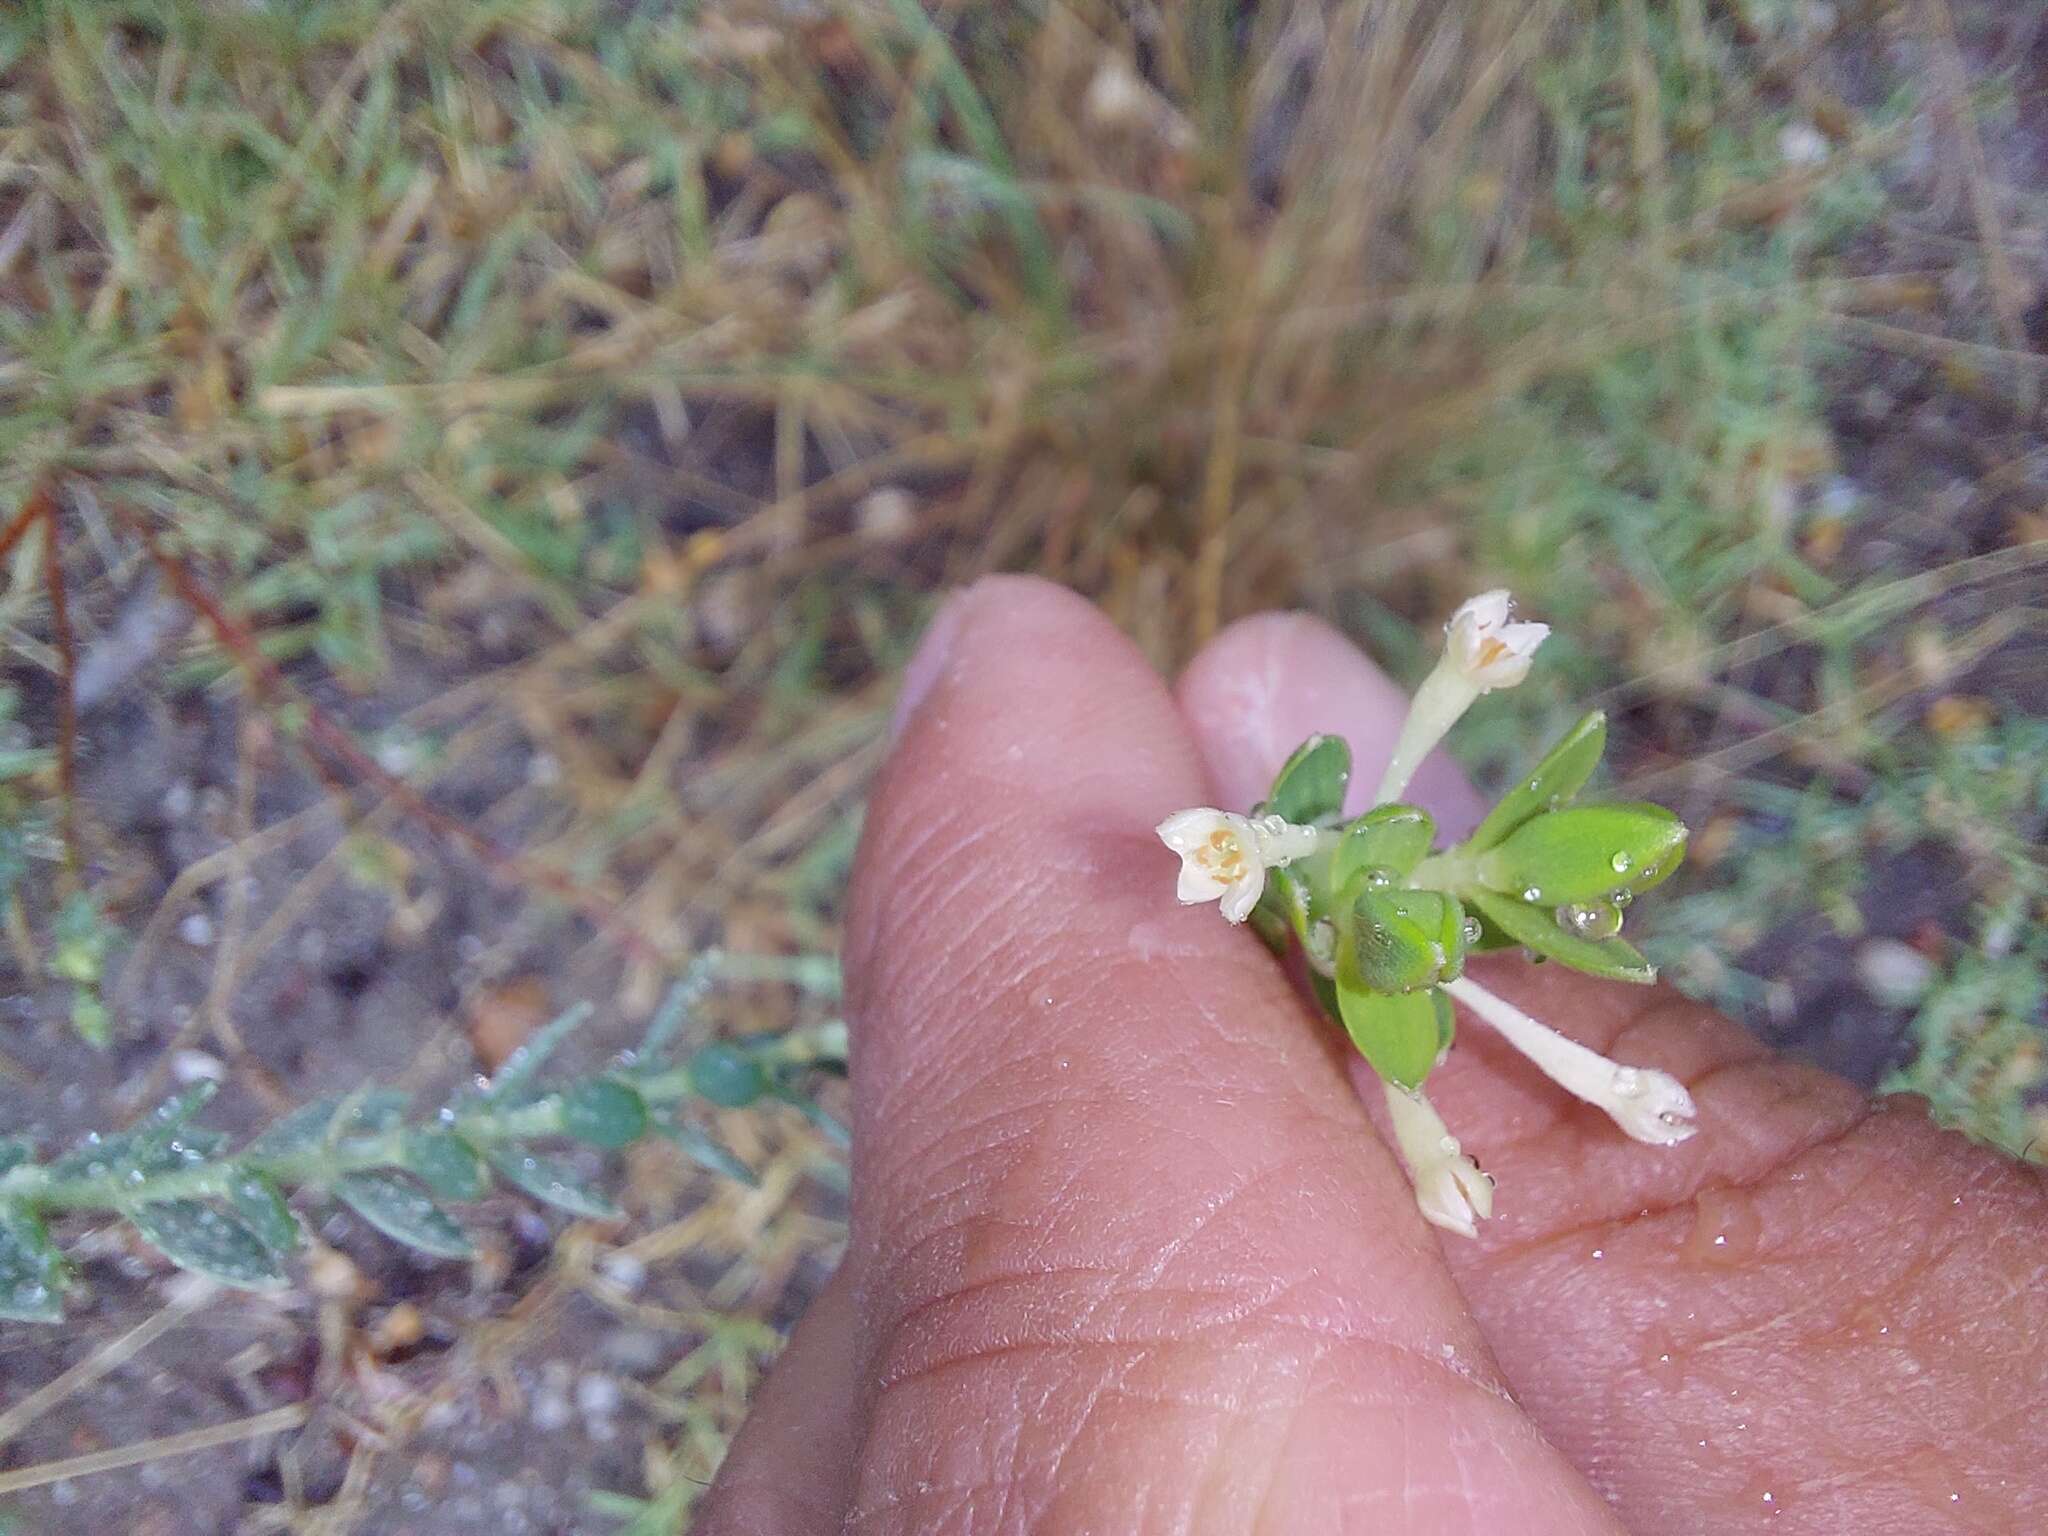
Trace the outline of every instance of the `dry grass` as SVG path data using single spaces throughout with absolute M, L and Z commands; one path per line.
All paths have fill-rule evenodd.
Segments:
M 2037 482 L 2036 378 L 2012 244 L 2040 211 L 1996 179 L 1967 79 L 1947 6 L 1846 5 L 1832 32 L 1795 5 L 1401 3 L 988 6 L 847 0 L 791 25 L 779 5 L 325 0 L 273 7 L 40 0 L 0 22 L 0 513 L 46 491 L 64 522 L 79 650 L 104 656 L 156 598 L 142 528 L 219 603 L 218 621 L 159 626 L 158 683 L 230 695 L 253 675 L 224 637 L 259 648 L 289 680 L 249 715 L 231 840 L 165 892 L 86 796 L 77 837 L 89 910 L 138 935 L 128 987 L 185 905 L 339 812 L 343 825 L 275 911 L 229 909 L 211 985 L 180 1043 L 208 1042 L 275 1103 L 301 1091 L 263 1068 L 232 1020 L 238 987 L 344 881 L 381 881 L 428 933 L 437 892 L 401 834 L 452 836 L 519 897 L 466 974 L 473 994 L 539 963 L 640 1017 L 694 950 L 825 951 L 894 674 L 934 593 L 989 569 L 1037 569 L 1093 595 L 1166 668 L 1233 616 L 1274 605 L 1314 607 L 1413 665 L 1413 628 L 1480 583 L 1506 579 L 1571 636 L 1565 665 L 1465 743 L 1483 773 L 1601 692 L 1644 781 L 1704 829 L 1705 875 L 1674 911 L 1664 954 L 1691 985 L 1770 1017 L 1773 924 L 1827 922 L 1850 943 L 1870 862 L 1929 840 L 1961 851 L 1971 891 L 1939 944 L 1944 1052 L 1920 1085 L 1979 1128 L 2025 1140 L 2043 954 L 2030 936 L 1976 964 L 1991 924 L 2039 932 L 2037 713 L 2010 658 L 2040 655 L 2038 515 L 1864 559 L 1825 410 L 1828 383 L 1904 358 L 2004 427 L 1981 472 L 1989 492 Z M 801 1190 L 831 1158 L 795 1116 L 729 1127 L 770 1170 L 780 1202 L 681 1199 L 650 1170 L 638 1256 L 710 1255 L 728 1274 L 675 1329 L 702 1344 L 668 1385 L 680 1423 L 643 1531 L 680 1521 L 744 1400 L 761 1339 L 710 1319 L 761 1313 L 830 1237 Z M 0 615 L 30 729 L 18 762 L 0 755 L 0 817 L 29 855 L 57 847 L 56 642 L 42 540 L 20 541 Z M 1939 232 L 1948 267 L 1893 269 L 1884 232 L 1918 183 L 1899 158 L 1927 138 L 1964 145 L 1966 239 Z M 255 789 L 307 727 L 309 702 L 355 726 L 367 762 L 329 757 L 324 804 L 262 822 Z M 59 881 L 6 870 L 15 963 L 31 979 L 51 963 Z M 438 789 L 509 753 L 541 766 L 489 804 L 449 807 Z M 520 1305 L 523 1327 L 599 1282 L 571 1255 Z M 726 1007 L 731 1027 L 777 1028 L 789 1000 L 750 992 Z M 423 1076 L 455 1050 L 445 1020 L 421 1020 Z M 515 1327 L 463 1357 L 485 1375 L 522 1346 Z M 1909 89 L 1919 59 L 1937 66 L 1935 104 Z M 1986 701 L 1923 725 L 1942 698 Z

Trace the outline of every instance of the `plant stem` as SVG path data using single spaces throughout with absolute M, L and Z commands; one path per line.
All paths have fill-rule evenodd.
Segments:
M 273 1156 L 234 1155 L 160 1173 L 136 1184 L 125 1169 L 68 1178 L 55 1177 L 46 1166 L 22 1166 L 0 1177 L 0 1204 L 14 1203 L 42 1210 L 117 1209 L 144 1201 L 224 1197 L 239 1180 L 258 1174 L 286 1186 L 326 1182 L 347 1174 L 403 1165 L 406 1125 L 367 1135 L 344 1137 Z M 563 1133 L 562 1094 L 554 1093 L 514 1106 L 481 1105 L 462 1110 L 437 1126 L 476 1144 L 489 1145 Z M 670 1104 L 695 1095 L 687 1067 L 677 1067 L 631 1080 L 650 1107 Z
M 1423 760 L 1436 747 L 1481 693 L 1445 656 L 1416 690 L 1375 797 L 1375 805 L 1399 800 Z

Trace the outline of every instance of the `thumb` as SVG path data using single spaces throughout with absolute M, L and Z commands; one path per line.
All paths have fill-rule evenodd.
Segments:
M 1498 1179 L 1494 1216 L 1475 1242 L 1446 1239 L 1447 1257 L 1520 1401 L 1635 1527 L 1661 1529 L 1783 1516 L 1774 1530 L 2036 1529 L 2048 1497 L 2040 1472 L 2048 1430 L 2020 1416 L 2048 1314 L 2036 1258 L 2048 1215 L 2037 1173 L 1934 1129 L 1908 1101 L 1874 1107 L 1846 1081 L 1773 1055 L 1732 1022 L 1663 988 L 1638 988 L 1494 957 L 1473 964 L 1483 984 L 1604 1055 L 1672 1072 L 1691 1088 L 1701 1132 L 1682 1146 L 1658 1150 L 1626 1141 L 1600 1113 L 1571 1099 L 1469 1016 L 1429 1090 L 1450 1128 Z M 1406 707 L 1394 685 L 1333 629 L 1300 615 L 1249 619 L 1224 632 L 1188 667 L 1178 694 L 1221 806 L 1250 805 L 1300 740 L 1319 731 L 1347 736 L 1359 761 L 1355 786 L 1375 783 Z M 1417 777 L 1416 795 L 1454 835 L 1477 820 L 1478 800 L 1447 764 Z M 1987 1432 L 1984 1404 L 2012 1404 L 2013 1430 Z

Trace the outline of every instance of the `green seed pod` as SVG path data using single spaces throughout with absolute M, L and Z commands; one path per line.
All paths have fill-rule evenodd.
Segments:
M 1463 908 L 1455 898 L 1437 892 L 1382 887 L 1362 882 L 1354 892 L 1340 941 L 1340 981 L 1348 975 L 1370 991 L 1405 994 L 1460 974 L 1466 941 Z

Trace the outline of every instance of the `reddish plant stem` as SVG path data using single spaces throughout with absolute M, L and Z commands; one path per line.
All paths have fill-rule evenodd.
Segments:
M 81 876 L 83 865 L 77 828 L 77 760 L 76 651 L 69 613 L 59 516 L 54 504 L 47 502 L 44 514 L 46 573 L 53 633 L 60 663 L 58 706 L 58 762 L 61 834 L 67 875 L 74 884 Z
M 538 887 L 586 916 L 634 959 L 662 966 L 670 957 L 615 904 L 556 870 L 499 845 L 492 837 L 434 807 L 416 788 L 386 770 L 356 742 L 350 732 L 311 699 L 296 690 L 275 662 L 263 653 L 252 631 L 230 615 L 179 558 L 164 549 L 145 520 L 120 504 L 111 504 L 116 518 L 135 534 L 178 596 L 202 619 L 218 643 L 236 659 L 255 692 L 273 703 L 289 699 L 305 711 L 307 723 L 304 749 L 325 779 L 324 754 L 360 780 L 367 781 L 440 836 L 464 846 L 494 875 L 510 884 Z
M 44 487 L 36 486 L 25 498 L 18 512 L 0 533 L 0 560 L 4 560 L 14 546 L 38 520 L 54 514 L 54 501 Z

